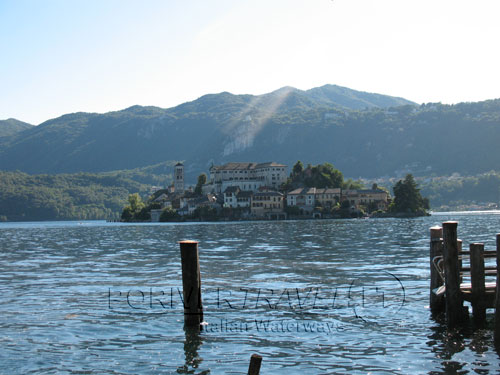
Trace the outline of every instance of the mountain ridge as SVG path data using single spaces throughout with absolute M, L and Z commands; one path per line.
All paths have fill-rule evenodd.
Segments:
M 3 137 L 7 137 L 19 132 L 21 132 L 35 126 L 30 124 L 13 118 L 11 118 L 4 120 L 0 120 L 0 138 Z
M 500 100 L 444 105 L 439 103 L 418 105 L 404 99 L 357 91 L 334 85 L 325 86 L 304 91 L 287 86 L 263 95 L 235 95 L 227 92 L 203 95 L 196 100 L 165 109 L 153 106 L 132 106 L 125 109 L 102 114 L 80 112 L 64 115 L 23 131 L 0 139 L 0 170 L 18 170 L 30 173 L 55 173 L 100 172 L 138 168 L 166 161 L 181 160 L 185 162 L 188 181 L 195 181 L 198 174 L 207 171 L 210 165 L 233 161 L 280 161 L 290 166 L 298 160 L 313 164 L 331 162 L 349 177 L 369 177 L 397 175 L 406 171 L 431 174 L 462 173 L 475 173 L 498 168 L 500 157 L 494 139 L 500 139 Z

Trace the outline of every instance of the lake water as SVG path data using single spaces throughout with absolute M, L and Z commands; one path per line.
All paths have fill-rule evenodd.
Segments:
M 470 242 L 485 242 L 487 248 L 494 248 L 496 232 L 500 232 L 499 212 L 476 214 L 436 214 L 427 218 L 182 224 L 129 224 L 94 222 L 0 223 L 0 374 L 246 374 L 252 353 L 263 355 L 261 374 L 399 374 L 498 373 L 500 358 L 493 346 L 493 335 L 491 329 L 448 332 L 432 318 L 428 308 L 429 288 L 429 227 L 450 220 L 457 220 L 459 237 L 467 248 Z M 205 320 L 204 330 L 199 333 L 183 329 L 182 287 L 178 241 L 183 239 L 199 240 Z M 491 310 L 488 316 L 490 329 L 493 315 Z

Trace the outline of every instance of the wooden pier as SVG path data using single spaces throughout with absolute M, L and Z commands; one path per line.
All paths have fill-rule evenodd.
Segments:
M 458 326 L 468 319 L 468 309 L 464 304 L 465 300 L 471 303 L 473 312 L 474 326 L 479 327 L 483 326 L 486 320 L 486 308 L 495 308 L 495 345 L 500 346 L 500 234 L 496 234 L 496 250 L 484 250 L 484 243 L 470 243 L 469 250 L 462 250 L 462 241 L 457 238 L 457 222 L 450 221 L 442 223 L 442 227 L 430 227 L 430 268 L 431 272 L 430 283 L 430 307 L 433 314 L 445 312 L 447 327 L 453 328 Z

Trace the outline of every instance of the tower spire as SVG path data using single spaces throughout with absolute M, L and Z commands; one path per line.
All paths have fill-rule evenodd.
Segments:
M 174 180 L 174 184 L 175 192 L 184 192 L 184 165 L 180 162 L 175 165 Z

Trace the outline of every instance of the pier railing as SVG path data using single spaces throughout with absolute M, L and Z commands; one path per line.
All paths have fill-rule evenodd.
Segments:
M 486 321 L 486 308 L 495 308 L 495 344 L 500 345 L 500 234 L 496 234 L 496 250 L 484 250 L 484 243 L 470 243 L 469 250 L 462 250 L 462 241 L 457 238 L 457 221 L 443 222 L 442 227 L 430 227 L 430 307 L 433 315 L 445 311 L 447 327 L 453 328 L 463 323 L 468 317 L 468 308 L 464 305 L 464 301 L 470 302 L 472 308 L 474 323 L 477 327 L 483 326 Z

